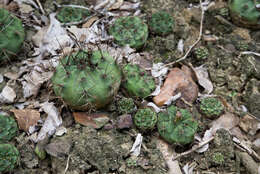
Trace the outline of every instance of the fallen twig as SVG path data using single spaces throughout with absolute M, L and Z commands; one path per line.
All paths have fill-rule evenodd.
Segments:
M 191 51 L 197 44 L 201 39 L 202 37 L 203 26 L 204 16 L 205 10 L 202 5 L 202 0 L 200 0 L 201 15 L 200 26 L 200 31 L 199 36 L 198 38 L 192 46 L 190 46 L 190 47 L 183 57 L 182 57 L 177 60 L 170 63 L 166 64 L 166 66 L 169 66 L 179 62 L 185 60 Z
M 191 148 L 193 149 L 191 149 L 176 156 L 172 158 L 173 161 L 181 157 L 189 154 L 193 152 L 202 147 L 210 142 L 215 138 L 213 137 L 210 138 L 203 142 L 201 142 L 197 145 L 195 145 Z

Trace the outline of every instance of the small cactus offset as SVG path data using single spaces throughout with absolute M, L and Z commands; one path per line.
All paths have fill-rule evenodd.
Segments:
M 152 14 L 151 18 L 148 24 L 151 31 L 153 33 L 160 35 L 166 35 L 172 32 L 173 31 L 174 21 L 171 15 L 168 13 L 161 11 L 153 14 Z
M 130 114 L 136 111 L 136 107 L 137 108 L 135 104 L 133 99 L 131 98 L 124 98 L 120 99 L 117 103 L 118 108 L 118 112 L 121 114 Z
M 2 8 L 0 8 L 0 58 L 1 62 L 7 60 L 12 57 L 16 55 L 16 53 L 18 53 L 21 47 L 25 37 L 24 27 L 23 29 L 22 21 L 18 18 L 6 10 Z
M 194 120 L 193 119 L 189 111 L 188 111 L 184 109 L 178 109 L 178 108 L 174 106 L 170 106 L 167 110 L 168 111 L 159 113 L 158 118 L 157 126 L 160 136 L 168 142 L 172 144 L 186 145 L 187 144 L 191 143 L 193 140 L 198 127 L 198 123 Z
M 217 117 L 223 112 L 224 108 L 222 104 L 217 98 L 213 98 L 209 97 L 210 98 L 205 98 L 201 100 L 200 107 L 201 112 L 206 116 L 209 118 L 215 118 Z
M 260 29 L 260 20 L 259 22 L 260 16 L 260 1 L 258 0 L 229 0 L 228 4 L 230 12 L 231 17 L 233 22 L 238 25 L 243 27 L 256 29 Z
M 107 52 L 99 51 L 89 51 L 89 52 L 81 50 L 66 57 L 62 58 L 52 78 L 53 88 L 56 95 L 61 97 L 64 102 L 74 109 L 84 110 L 101 108 L 108 104 L 112 101 L 118 90 L 121 82 L 121 72 L 118 66 L 113 58 Z
M 140 129 L 140 130 L 146 132 L 144 131 L 152 130 L 155 126 L 157 122 L 157 115 L 153 110 L 149 108 L 144 108 L 146 109 L 139 109 L 135 115 L 134 116 L 134 123 L 136 126 L 136 127 Z
M 126 16 L 128 17 L 121 17 L 117 19 L 114 23 L 109 29 L 109 33 L 114 37 L 115 41 L 118 45 L 123 46 L 128 45 L 133 48 L 140 49 L 145 43 L 148 37 L 148 28 L 146 24 L 138 17 L 130 16 Z
M 8 116 L 0 115 L 0 143 L 2 143 L 6 142 L 10 140 L 15 136 L 16 136 L 18 129 L 17 123 L 16 122 L 12 117 Z
M 155 83 L 152 77 L 147 75 L 145 71 L 146 70 L 141 69 L 138 65 L 134 65 L 128 64 L 123 69 L 123 73 L 124 79 L 123 84 L 122 84 L 130 96 L 144 98 L 150 95 L 155 89 Z
M 205 47 L 201 46 L 197 48 L 196 47 L 194 53 L 198 61 L 199 60 L 204 60 L 208 58 L 209 54 L 208 49 Z
M 0 144 L 0 172 L 10 172 L 18 165 L 20 156 L 19 153 L 19 152 L 16 147 L 10 144 Z
M 82 8 L 68 7 L 62 7 L 58 13 L 57 16 L 57 18 L 60 22 L 65 23 L 73 22 L 77 22 L 85 18 L 90 15 L 90 12 L 87 10 Z

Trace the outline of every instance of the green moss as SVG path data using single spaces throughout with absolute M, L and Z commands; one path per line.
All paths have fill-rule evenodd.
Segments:
M 257 4 L 259 7 L 260 2 L 256 0 L 257 1 L 251 0 L 229 0 L 228 4 L 232 21 L 240 26 L 246 27 L 249 28 L 259 29 L 260 27 L 260 21 L 259 23 L 260 15 L 260 7 L 258 8 L 257 9 Z
M 172 32 L 173 30 L 174 25 L 174 21 L 171 15 L 168 13 L 161 11 L 153 14 L 152 14 L 151 18 L 149 22 L 149 27 L 152 33 L 154 33 L 160 35 L 166 35 Z
M 123 98 L 119 100 L 117 104 L 118 106 L 118 111 L 120 114 L 124 114 L 131 113 L 135 112 L 136 108 L 134 101 L 132 98 Z
M 223 112 L 224 108 L 224 107 L 220 101 L 216 98 L 212 98 L 208 97 L 210 98 L 205 98 L 201 100 L 200 109 L 203 114 L 209 118 L 214 118 L 218 116 Z
M 68 7 L 62 7 L 59 11 L 57 15 L 57 18 L 60 22 L 65 23 L 73 22 L 77 22 L 84 19 L 85 18 L 90 15 L 90 12 L 87 10 L 82 8 Z
M 0 144 L 0 172 L 10 172 L 15 168 L 19 161 L 19 152 L 16 148 L 16 147 L 10 144 Z
M 18 18 L 6 10 L 2 8 L 0 8 L 0 59 L 1 61 L 5 61 L 16 55 L 16 53 L 18 53 L 21 47 L 25 37 L 24 27 L 23 29 L 22 21 Z
M 130 16 L 126 16 L 128 17 L 119 17 L 109 29 L 109 33 L 114 37 L 115 41 L 118 45 L 123 46 L 129 45 L 130 47 L 138 49 L 142 47 L 145 43 L 148 37 L 148 28 L 146 24 L 138 17 Z
M 157 115 L 153 110 L 149 108 L 144 108 L 146 109 L 139 109 L 135 115 L 134 116 L 134 123 L 136 126 L 138 128 L 143 131 L 152 130 L 155 126 L 157 122 Z
M 9 116 L 0 115 L 0 143 L 2 143 L 6 142 L 10 140 L 15 136 L 16 136 L 18 129 L 16 121 L 11 117 Z
M 211 162 L 215 165 L 223 165 L 225 161 L 224 155 L 222 153 L 218 152 L 215 152 L 211 154 Z
M 194 120 L 193 120 L 191 115 L 189 111 L 184 109 L 180 109 L 174 106 L 170 106 L 167 110 L 166 112 L 160 112 L 158 116 L 158 121 L 157 126 L 160 136 L 168 142 L 172 144 L 178 144 L 183 145 L 188 144 L 192 142 L 194 138 L 194 134 L 196 133 L 198 127 L 198 123 Z
M 113 58 L 106 52 L 95 51 L 91 52 L 79 51 L 71 55 L 62 58 L 60 63 L 57 67 L 52 79 L 53 88 L 56 95 L 62 98 L 62 100 L 72 108 L 74 109 L 85 110 L 92 108 L 98 109 L 103 107 L 112 101 L 114 96 L 117 92 L 119 88 L 121 81 L 121 72 L 118 66 Z
M 123 75 L 124 77 L 123 86 L 131 96 L 144 98 L 150 95 L 155 89 L 155 83 L 152 77 L 146 74 L 145 70 L 141 69 L 138 65 L 134 65 L 128 64 L 123 69 Z

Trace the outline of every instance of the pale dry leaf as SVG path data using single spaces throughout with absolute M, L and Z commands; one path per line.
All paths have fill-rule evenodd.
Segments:
M 161 139 L 156 137 L 157 147 L 160 151 L 162 153 L 163 157 L 165 160 L 169 169 L 168 170 L 168 174 L 182 174 L 178 161 L 176 160 L 174 160 L 173 162 L 172 157 L 176 155 L 176 153 L 174 152 L 172 147 L 167 143 Z M 153 138 L 155 138 L 154 136 Z
M 94 16 L 92 17 L 86 22 L 82 25 L 82 28 L 87 28 L 91 27 L 92 24 L 99 19 L 97 16 Z
M 19 129 L 25 131 L 25 132 L 29 132 L 29 128 L 34 126 L 37 125 L 38 120 L 40 120 L 40 115 L 39 111 L 31 109 L 12 109 L 11 112 L 13 112 L 18 123 L 19 127 Z M 30 133 L 32 133 L 31 131 Z
M 44 112 L 48 114 L 48 115 L 37 137 L 37 142 L 44 139 L 46 136 L 50 136 L 54 134 L 56 130 L 62 123 L 62 119 L 58 110 L 54 105 L 54 103 L 45 102 L 41 104 L 41 108 Z
M 52 77 L 53 73 L 54 72 L 49 71 L 45 72 L 42 70 L 40 71 L 32 70 L 30 73 L 23 76 L 23 82 L 22 80 L 23 90 L 23 94 L 25 98 L 32 97 L 30 96 L 35 96 L 37 95 L 40 88 L 43 83 L 47 81 Z M 37 68 L 37 66 L 34 67 Z
M 50 21 L 50 23 L 47 29 L 43 27 L 41 30 L 45 30 L 42 32 L 37 32 L 35 37 L 34 38 L 38 37 L 40 38 L 37 42 L 37 43 L 39 46 L 39 48 L 35 48 L 35 55 L 38 55 L 38 59 L 40 59 L 43 57 L 48 53 L 53 55 L 56 54 L 56 51 L 61 49 L 65 47 L 71 46 L 72 47 L 74 43 L 71 39 L 67 34 L 66 30 L 62 27 L 60 22 L 55 18 L 56 13 L 53 13 L 49 15 Z
M 140 6 L 140 2 L 134 3 L 129 2 L 125 1 L 124 2 L 120 7 L 119 10 L 123 10 L 130 11 L 137 10 Z
M 6 85 L 3 89 L 1 93 L 0 94 L 0 103 L 13 103 L 16 97 L 16 94 L 14 90 L 10 86 Z
M 200 85 L 201 86 L 204 88 L 204 92 L 207 94 L 210 94 L 213 90 L 213 85 L 209 78 L 209 76 L 206 68 L 203 65 L 195 68 L 194 69 L 195 73 L 198 80 L 198 82 Z
M 141 148 L 143 137 L 140 133 L 138 133 L 135 141 L 130 151 L 131 155 L 136 156 L 136 157 L 139 156 L 140 152 L 141 152 Z
M 124 0 L 117 0 L 107 9 L 109 10 L 113 10 L 117 9 L 123 4 Z
M 12 80 L 17 80 L 19 78 L 19 74 L 15 72 L 8 72 L 4 74 L 5 77 Z
M 168 69 L 170 68 L 166 67 L 163 63 L 156 63 L 158 64 L 153 64 L 153 66 L 151 72 L 151 73 L 153 77 L 161 77 L 159 76 L 165 77 L 163 76 L 167 75 Z

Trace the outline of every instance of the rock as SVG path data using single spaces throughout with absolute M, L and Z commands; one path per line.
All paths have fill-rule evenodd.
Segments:
M 117 129 L 120 129 L 131 128 L 133 124 L 132 117 L 130 114 L 126 114 L 122 115 L 118 117 L 116 125 Z
M 72 144 L 73 143 L 69 140 L 64 140 L 62 141 L 55 141 L 49 144 L 45 147 L 46 152 L 50 155 L 54 157 L 62 157 L 66 155 L 69 155 Z

